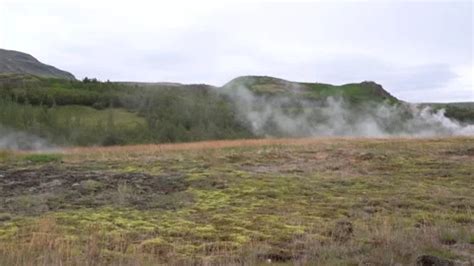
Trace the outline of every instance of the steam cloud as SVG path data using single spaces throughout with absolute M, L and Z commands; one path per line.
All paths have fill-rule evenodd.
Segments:
M 232 87 L 220 91 L 234 102 L 241 120 L 249 125 L 254 134 L 261 136 L 300 137 L 325 136 L 348 136 L 371 137 L 404 136 L 430 137 L 437 136 L 465 136 L 474 135 L 474 125 L 464 125 L 445 116 L 445 109 L 435 111 L 428 107 L 421 107 L 414 104 L 403 103 L 396 105 L 385 103 L 367 103 L 356 105 L 352 105 L 339 98 L 330 97 L 325 100 L 310 100 L 303 98 L 297 88 L 289 96 L 271 96 L 257 95 L 244 86 Z
M 27 133 L 19 131 L 14 130 L 0 125 L 0 149 L 17 150 L 49 150 L 55 148 L 45 140 L 37 136 Z

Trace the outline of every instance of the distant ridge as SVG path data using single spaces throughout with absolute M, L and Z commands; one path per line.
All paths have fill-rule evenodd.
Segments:
M 340 85 L 336 85 L 320 83 L 300 82 L 290 81 L 278 78 L 267 76 L 240 76 L 226 83 L 223 87 L 233 89 L 243 86 L 256 93 L 269 94 L 289 93 L 297 91 L 311 93 L 305 95 L 314 98 L 325 98 L 331 96 L 339 96 L 351 98 L 352 100 L 359 101 L 381 101 L 402 102 L 392 95 L 379 84 L 372 81 L 365 81 L 358 83 L 352 83 Z
M 75 80 L 75 76 L 70 73 L 57 68 L 43 63 L 38 60 L 32 56 L 28 54 L 22 52 L 14 51 L 10 50 L 0 49 L 0 73 L 25 74 L 29 74 L 42 77 L 47 77 L 64 79 Z

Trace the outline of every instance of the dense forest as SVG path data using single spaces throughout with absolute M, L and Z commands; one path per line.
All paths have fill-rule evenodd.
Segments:
M 2 76 L 0 83 L 0 124 L 8 128 L 36 135 L 58 145 L 110 145 L 136 143 L 193 141 L 199 140 L 243 138 L 250 137 L 251 133 L 242 121 L 237 118 L 232 103 L 206 85 L 185 85 L 181 86 L 169 85 L 143 86 L 99 81 L 87 78 L 82 81 L 45 78 L 19 75 Z

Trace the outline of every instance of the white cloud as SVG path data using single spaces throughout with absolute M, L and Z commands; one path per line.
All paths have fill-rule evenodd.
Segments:
M 448 82 L 443 86 L 435 87 L 429 90 L 416 90 L 404 92 L 401 96 L 414 99 L 418 98 L 422 95 L 421 101 L 428 102 L 450 102 L 454 101 L 459 102 L 474 101 L 474 69 L 472 65 L 470 66 L 462 66 L 454 68 L 453 71 L 455 77 Z

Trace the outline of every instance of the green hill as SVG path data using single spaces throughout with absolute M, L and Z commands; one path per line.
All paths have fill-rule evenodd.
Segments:
M 221 87 L 199 84 L 116 82 L 101 82 L 95 79 L 76 80 L 45 77 L 26 74 L 5 74 L 0 74 L 0 128 L 36 135 L 54 145 L 108 145 L 197 141 L 201 140 L 249 138 L 272 136 L 281 137 L 292 137 L 314 135 L 351 135 L 378 134 L 392 133 L 399 134 L 413 134 L 412 130 L 403 124 L 404 120 L 413 118 L 405 103 L 399 100 L 383 89 L 381 85 L 371 82 L 352 83 L 338 86 L 329 84 L 293 82 L 271 77 L 251 76 L 238 77 Z M 473 122 L 473 109 L 471 104 L 449 106 L 428 104 L 436 109 L 446 108 L 446 115 L 464 122 Z M 333 106 L 328 106 L 329 96 L 343 102 L 333 118 Z M 379 115 L 380 104 L 394 114 L 394 120 Z M 321 125 L 331 127 L 338 126 L 337 130 L 320 132 L 313 129 Z M 242 88 L 251 102 L 242 102 Z M 357 124 L 368 122 L 373 124 Z
M 383 89 L 383 87 L 375 82 L 367 81 L 359 83 L 352 83 L 339 86 L 321 83 L 310 83 L 294 82 L 272 77 L 264 76 L 244 76 L 236 78 L 224 85 L 224 88 L 234 89 L 243 86 L 258 94 L 273 94 L 294 95 L 297 93 L 304 98 L 315 99 L 323 99 L 331 96 L 334 97 L 342 97 L 347 100 L 354 102 L 373 101 L 388 101 L 394 103 L 399 101 L 389 93 Z

